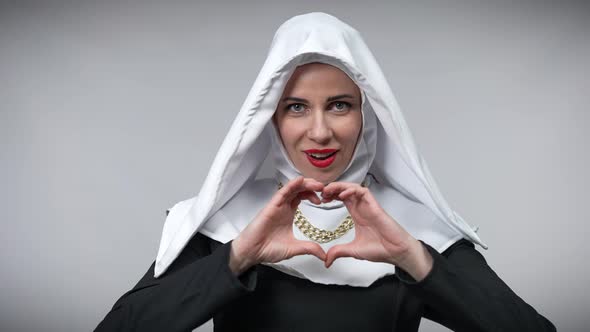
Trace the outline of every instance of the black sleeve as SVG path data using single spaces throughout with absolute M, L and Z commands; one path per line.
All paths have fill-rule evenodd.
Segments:
M 229 268 L 229 254 L 232 242 L 220 245 L 211 252 L 209 244 L 210 239 L 198 232 L 166 272 L 158 278 L 154 278 L 154 263 L 135 287 L 123 295 L 114 305 L 110 311 L 97 327 L 95 331 L 190 331 L 206 322 L 220 309 L 229 302 L 253 290 L 256 284 L 256 271 L 253 267 L 237 278 Z
M 438 253 L 434 248 L 421 241 L 431 254 L 434 260 L 432 269 L 425 278 L 417 282 L 404 270 L 397 268 L 396 276 L 424 302 L 424 317 L 439 323 L 454 331 L 533 331 L 537 332 L 548 331 L 556 331 L 555 326 L 511 290 L 490 267 L 484 258 L 475 248 L 474 244 L 466 239 L 462 239 L 454 244 L 442 254 Z

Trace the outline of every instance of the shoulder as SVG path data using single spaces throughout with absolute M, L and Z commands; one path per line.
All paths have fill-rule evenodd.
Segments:
M 444 256 L 448 256 L 452 253 L 455 253 L 462 250 L 466 250 L 468 251 L 475 250 L 475 246 L 474 243 L 464 238 L 460 239 L 454 243 L 442 253 Z
M 459 265 L 478 265 L 483 264 L 488 265 L 483 255 L 475 248 L 475 244 L 468 239 L 462 238 L 454 243 L 441 254 L 443 256 Z

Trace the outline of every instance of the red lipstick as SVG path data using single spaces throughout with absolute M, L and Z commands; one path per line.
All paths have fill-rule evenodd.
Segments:
M 325 168 L 331 165 L 334 161 L 336 157 L 338 150 L 334 149 L 309 149 L 304 151 L 310 163 L 314 166 L 320 168 Z

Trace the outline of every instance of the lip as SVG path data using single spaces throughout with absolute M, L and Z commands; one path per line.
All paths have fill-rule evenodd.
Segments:
M 312 153 L 318 153 L 322 154 L 327 153 L 331 153 L 339 150 L 335 149 L 307 149 L 309 150 L 304 150 L 304 152 L 309 154 Z
M 320 168 L 325 168 L 331 165 L 335 160 L 338 150 L 336 149 L 307 149 L 309 150 L 304 150 L 304 151 L 309 162 L 314 166 Z M 316 159 L 312 157 L 311 156 L 312 153 L 317 154 L 322 154 L 333 153 L 333 155 L 326 159 L 322 160 Z

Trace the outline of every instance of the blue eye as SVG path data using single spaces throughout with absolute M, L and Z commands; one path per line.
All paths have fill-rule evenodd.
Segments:
M 331 105 L 333 106 L 331 109 L 337 112 L 343 112 L 347 111 L 351 108 L 351 104 L 350 103 L 338 101 L 339 102 L 335 102 Z
M 294 103 L 286 106 L 286 110 L 289 111 L 296 113 L 300 113 L 304 111 L 305 109 L 304 105 L 300 103 Z

